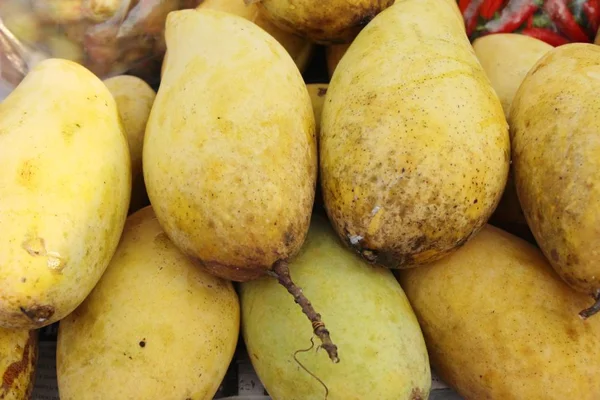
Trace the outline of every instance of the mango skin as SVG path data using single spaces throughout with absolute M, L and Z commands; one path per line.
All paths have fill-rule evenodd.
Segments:
M 507 120 L 511 104 L 515 94 L 524 78 L 531 68 L 544 54 L 553 49 L 551 45 L 529 36 L 513 33 L 484 35 L 473 42 L 473 46 L 475 53 L 500 100 Z M 491 219 L 492 223 L 503 229 L 508 229 L 514 233 L 527 231 L 526 221 L 517 196 L 512 169 L 511 169 L 503 196 Z
M 587 297 L 572 290 L 555 273 L 539 250 L 524 240 L 489 225 L 462 248 L 448 257 L 426 266 L 398 272 L 400 282 L 414 309 L 424 333 L 433 368 L 445 383 L 453 387 L 467 400 L 568 399 L 600 399 L 599 365 L 600 345 L 597 339 L 600 332 L 600 319 L 581 320 L 576 313 L 589 302 Z
M 394 0 L 330 0 L 326 2 L 319 0 L 261 0 L 257 2 L 260 11 L 277 26 L 285 30 L 307 38 L 316 43 L 322 44 L 349 43 L 361 29 L 379 13 L 394 3 Z
M 127 214 L 131 189 L 131 172 L 129 151 L 115 101 L 103 82 L 82 66 L 68 60 L 48 59 L 38 64 L 21 83 L 0 105 L 0 224 L 4 233 L 0 238 L 0 327 L 16 329 L 33 329 L 48 325 L 66 316 L 82 302 L 100 278 L 116 249 Z
M 199 260 L 203 266 L 218 276 L 237 281 L 244 281 L 263 275 L 276 261 L 291 258 L 300 249 L 307 231 L 314 199 L 317 170 L 315 123 L 310 97 L 300 72 L 287 52 L 273 37 L 248 20 L 228 13 L 207 9 L 172 11 L 167 19 L 166 38 L 169 55 L 163 79 L 148 122 L 145 138 L 143 159 L 145 180 L 149 197 L 161 224 L 172 241 L 187 254 Z
M 407 268 L 433 261 L 447 255 L 466 242 L 485 224 L 500 200 L 507 178 L 510 155 L 508 129 L 501 105 L 473 51 L 465 32 L 464 23 L 457 10 L 456 2 L 431 0 L 402 0 L 380 13 L 355 39 L 337 66 L 330 83 L 322 116 L 320 138 L 320 165 L 322 188 L 328 214 L 339 236 L 366 259 L 393 268 Z
M 318 139 L 318 133 L 320 129 L 320 124 L 322 112 L 328 87 L 328 83 L 318 84 L 316 83 L 306 84 L 308 92 L 310 96 L 312 107 L 315 120 L 315 125 Z
M 315 214 L 305 243 L 300 254 L 290 265 L 293 280 L 300 286 L 322 316 L 339 350 L 340 362 L 333 365 L 322 350 L 297 353 L 296 357 L 305 367 L 324 382 L 329 389 L 328 400 L 363 400 L 367 399 L 388 400 L 423 400 L 428 398 L 431 382 L 431 375 L 427 352 L 419 325 L 402 289 L 390 271 L 381 267 L 371 266 L 343 246 L 325 218 Z M 310 324 L 284 288 L 273 279 L 265 278 L 239 285 L 242 310 L 242 332 L 251 361 L 260 379 L 274 400 L 323 400 L 325 390 L 321 384 L 298 366 L 292 355 L 297 351 L 310 347 L 310 335 L 302 334 Z
M 508 117 L 513 98 L 523 80 L 529 71 L 540 58 L 554 47 L 538 39 L 525 35 L 514 33 L 501 33 L 483 36 L 473 41 L 473 48 L 476 55 L 500 100 L 506 117 Z
M 61 400 L 88 399 L 102 400 L 109 399 L 135 400 L 139 399 L 208 400 L 212 399 L 226 372 L 235 350 L 239 332 L 239 301 L 231 283 L 211 275 L 199 268 L 170 242 L 160 227 L 151 207 L 147 207 L 129 216 L 118 250 L 102 278 L 84 303 L 60 323 L 57 347 L 57 375 Z
M 242 0 L 202 0 L 198 8 L 212 9 L 229 12 L 247 19 L 253 22 L 270 34 L 286 49 L 295 62 L 299 70 L 303 73 L 306 68 L 313 53 L 314 44 L 307 39 L 281 29 L 268 20 L 259 10 L 257 3 L 247 4 Z
M 38 356 L 38 330 L 17 330 L 0 328 L 0 376 L 2 380 L 2 386 L 0 386 L 0 398 L 4 400 L 21 400 L 30 399 L 34 387 Z
M 539 246 L 554 268 L 565 281 L 576 290 L 593 295 L 600 289 L 600 265 L 597 260 L 600 243 L 600 120 L 598 116 L 600 101 L 597 94 L 600 89 L 600 47 L 590 44 L 570 44 L 555 48 L 539 60 L 526 76 L 515 97 L 510 114 L 511 136 L 513 152 L 513 164 L 517 193 L 528 224 Z
M 115 99 L 127 138 L 131 161 L 132 179 L 132 190 L 129 213 L 136 211 L 148 205 L 149 201 L 143 180 L 142 165 L 142 155 L 143 139 L 147 122 L 156 94 L 152 88 L 143 80 L 137 77 L 129 75 L 120 75 L 104 80 L 105 84 Z

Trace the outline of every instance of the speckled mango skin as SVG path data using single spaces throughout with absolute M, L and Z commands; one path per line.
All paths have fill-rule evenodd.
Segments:
M 0 236 L 0 326 L 15 329 L 35 329 L 57 321 L 73 311 L 86 297 L 100 278 L 116 249 L 125 221 L 130 198 L 131 184 L 130 158 L 127 143 L 114 99 L 102 81 L 83 67 L 71 61 L 48 59 L 37 65 L 11 94 L 0 105 L 0 225 L 4 233 Z
M 592 400 L 600 398 L 599 364 L 600 350 L 600 319 L 581 320 L 576 313 L 589 302 L 588 297 L 572 290 L 555 273 L 539 250 L 524 240 L 488 225 L 466 245 L 450 256 L 426 266 L 397 272 L 401 284 L 414 309 L 424 333 L 433 368 L 446 383 L 455 388 L 467 400 L 575 399 Z
M 331 0 L 324 2 L 320 0 L 260 0 L 258 4 L 259 10 L 277 26 L 285 30 L 307 38 L 316 43 L 322 44 L 349 43 L 363 27 L 369 23 L 376 15 L 394 3 L 394 0 Z
M 593 294 L 600 289 L 600 136 L 600 100 L 597 95 L 600 90 L 600 47 L 590 44 L 569 44 L 552 50 L 539 60 L 525 78 L 513 101 L 510 116 L 514 174 L 517 193 L 527 221 L 536 240 L 545 255 L 562 278 L 575 289 L 585 293 Z
M 211 400 L 224 377 L 236 347 L 239 331 L 239 301 L 231 282 L 216 277 L 199 268 L 172 244 L 160 227 L 151 207 L 145 207 L 129 217 L 117 252 L 99 283 L 81 306 L 60 322 L 57 349 L 57 371 L 60 400 L 103 400 L 110 399 L 131 400 L 146 399 L 177 400 Z
M 401 0 L 382 12 L 361 31 L 337 66 L 330 83 L 322 116 L 320 138 L 320 162 L 322 189 L 328 214 L 341 238 L 368 260 L 393 268 L 406 268 L 439 259 L 462 245 L 483 226 L 499 202 L 507 178 L 510 154 L 508 129 L 501 105 L 471 47 L 455 2 L 432 0 Z
M 310 97 L 300 72 L 287 52 L 272 36 L 246 19 L 220 11 L 201 9 L 170 12 L 166 26 L 166 39 L 169 55 L 164 76 L 148 122 L 145 138 L 143 162 L 148 195 L 163 228 L 176 245 L 216 275 L 236 281 L 244 281 L 263 275 L 276 261 L 289 259 L 300 249 L 308 229 L 315 193 L 317 169 L 315 122 Z
M 341 243 L 325 217 L 315 214 L 305 243 L 300 254 L 290 265 L 292 276 L 322 316 L 340 353 L 340 363 L 332 364 L 323 350 L 298 353 L 297 358 L 306 368 L 321 379 L 329 389 L 328 400 L 424 400 L 428 398 L 431 382 L 431 376 L 427 352 L 420 327 L 402 289 L 390 271 L 381 267 L 369 265 Z M 242 310 L 242 332 L 251 362 L 273 400 L 321 400 L 325 398 L 325 390 L 321 384 L 298 366 L 293 357 L 294 352 L 310 347 L 310 335 L 289 333 L 306 331 L 310 324 L 284 288 L 273 279 L 265 278 L 241 284 L 240 295 Z
M 20 330 L 0 328 L 0 377 L 2 384 L 0 387 L 0 399 L 7 400 L 27 400 L 31 398 L 34 384 L 38 357 L 38 330 Z

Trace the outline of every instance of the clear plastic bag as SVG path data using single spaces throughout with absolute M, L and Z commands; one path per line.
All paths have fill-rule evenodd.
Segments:
M 139 67 L 153 58 L 161 58 L 164 54 L 165 48 L 163 31 L 167 14 L 172 11 L 185 8 L 194 8 L 202 0 L 1 0 L 0 5 L 0 81 L 13 87 L 17 85 L 31 67 L 42 58 L 53 57 L 70 59 L 83 65 L 103 79 Z

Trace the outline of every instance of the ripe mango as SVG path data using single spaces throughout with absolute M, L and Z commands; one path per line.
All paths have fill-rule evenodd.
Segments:
M 488 224 L 477 236 L 453 254 L 429 265 L 398 272 L 401 284 L 414 309 L 424 333 L 433 369 L 449 385 L 453 387 L 467 400 L 571 399 L 592 400 L 600 398 L 600 366 L 597 361 L 600 356 L 600 319 L 581 320 L 576 312 L 586 305 L 588 298 L 568 287 L 558 276 L 538 249 L 525 241 Z
M 162 230 L 151 207 L 145 207 L 129 217 L 118 249 L 105 274 L 84 303 L 60 323 L 57 347 L 57 369 L 60 400 L 109 399 L 132 400 L 137 399 L 212 400 L 226 372 L 235 350 L 239 332 L 239 301 L 231 282 L 213 276 L 199 268 L 173 245 Z
M 392 268 L 406 268 L 430 262 L 449 254 L 468 241 L 485 224 L 500 200 L 507 178 L 510 155 L 508 128 L 500 102 L 476 57 L 466 35 L 464 24 L 455 2 L 434 0 L 400 0 L 376 16 L 356 37 L 339 63 L 330 82 L 322 115 L 319 147 L 322 189 L 327 212 L 339 236 L 368 261 Z
M 129 75 L 119 75 L 105 80 L 104 82 L 116 101 L 127 139 L 131 159 L 132 181 L 132 194 L 129 209 L 129 213 L 135 212 L 149 203 L 143 179 L 142 166 L 142 155 L 143 139 L 147 122 L 156 94 L 152 88 L 143 80 L 137 77 Z
M 4 231 L 0 238 L 0 326 L 15 329 L 33 329 L 48 325 L 65 317 L 81 303 L 99 280 L 115 251 L 126 219 L 131 193 L 131 171 L 129 150 L 115 101 L 103 82 L 82 66 L 68 60 L 48 59 L 38 64 L 0 105 L 0 225 Z
M 540 248 L 561 277 L 574 289 L 594 297 L 597 302 L 595 307 L 582 313 L 582 317 L 587 317 L 600 310 L 600 265 L 598 261 L 598 248 L 600 244 L 600 119 L 597 108 L 600 83 L 600 47 L 592 44 L 574 43 L 558 47 L 545 54 L 531 69 L 515 95 L 510 113 L 511 136 L 513 152 L 513 166 L 517 193 L 528 224 Z

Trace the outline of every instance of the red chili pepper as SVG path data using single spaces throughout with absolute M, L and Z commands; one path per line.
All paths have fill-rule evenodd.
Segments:
M 527 26 L 527 28 L 531 28 L 533 25 L 534 19 L 534 15 L 531 15 L 527 20 L 526 28 Z
M 571 43 L 567 39 L 556 33 L 548 29 L 542 28 L 526 28 L 521 31 L 522 34 L 539 39 L 555 47 L 569 43 Z
M 471 0 L 459 0 L 459 1 L 458 5 L 461 12 L 462 13 L 464 13 L 468 6 L 471 2 Z
M 484 0 L 480 11 L 480 15 L 485 19 L 488 20 L 493 18 L 495 14 L 502 6 L 504 2 L 504 0 Z
M 486 23 L 485 28 L 488 33 L 510 33 L 514 31 L 526 22 L 526 20 L 536 12 L 538 8 L 534 0 L 509 0 L 507 6 L 503 9 L 499 18 Z
M 567 5 L 566 0 L 546 0 L 544 3 L 544 10 L 550 17 L 561 32 L 573 42 L 589 42 L 589 38 L 583 31 L 580 26 L 576 22 Z
M 583 10 L 586 16 L 590 30 L 592 35 L 595 36 L 597 32 L 600 25 L 600 1 L 596 0 L 589 0 L 583 3 Z
M 476 30 L 479 15 L 479 11 L 483 3 L 483 0 L 472 0 L 468 5 L 463 13 L 463 16 L 465 23 L 467 35 L 469 36 Z

